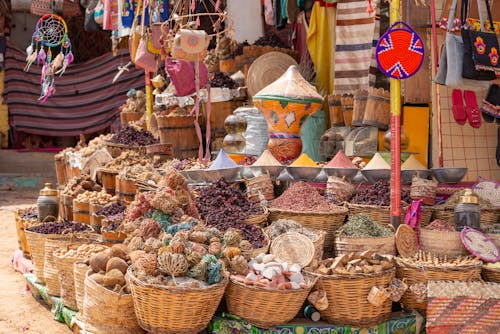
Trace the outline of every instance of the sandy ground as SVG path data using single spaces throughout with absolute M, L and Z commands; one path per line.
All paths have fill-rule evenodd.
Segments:
M 37 191 L 0 191 L 0 334 L 28 333 L 53 334 L 68 334 L 72 331 L 64 324 L 59 323 L 53 319 L 52 314 L 48 308 L 44 304 L 37 301 L 33 298 L 30 292 L 26 290 L 26 284 L 23 276 L 19 273 L 14 271 L 10 263 L 12 255 L 17 246 L 17 237 L 15 229 L 14 211 L 17 207 L 33 205 L 36 201 Z

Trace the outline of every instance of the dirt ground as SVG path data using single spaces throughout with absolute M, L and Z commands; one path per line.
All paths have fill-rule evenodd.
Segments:
M 15 227 L 14 214 L 14 210 L 19 207 L 32 205 L 36 202 L 37 190 L 31 191 L 0 191 L 0 311 L 0 334 L 28 333 L 37 334 L 68 334 L 72 331 L 65 325 L 53 320 L 53 316 L 49 309 L 44 304 L 37 301 L 33 298 L 30 292 L 26 290 L 26 283 L 22 275 L 13 269 L 10 262 L 14 251 L 17 247 L 17 237 Z

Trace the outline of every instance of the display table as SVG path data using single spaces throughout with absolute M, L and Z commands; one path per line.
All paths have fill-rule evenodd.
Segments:
M 347 326 L 342 326 L 332 325 L 325 322 L 315 322 L 304 319 L 296 319 L 289 323 L 271 328 L 267 329 L 258 328 L 239 318 L 229 314 L 223 313 L 221 317 L 217 316 L 213 318 L 208 327 L 209 333 L 218 334 L 248 333 L 251 334 L 413 334 L 417 333 L 417 323 L 419 323 L 419 328 L 425 328 L 422 323 L 422 317 L 418 322 L 416 314 L 400 313 L 394 313 L 392 317 L 389 321 L 367 328 L 358 328 Z

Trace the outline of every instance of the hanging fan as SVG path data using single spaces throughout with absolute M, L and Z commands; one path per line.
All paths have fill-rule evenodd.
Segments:
M 57 75 L 62 76 L 69 65 L 73 62 L 74 58 L 71 48 L 71 42 L 68 36 L 68 31 L 66 23 L 63 18 L 55 14 L 46 14 L 39 19 L 36 26 L 33 34 L 31 43 L 26 50 L 26 65 L 23 71 L 28 72 L 32 64 L 36 61 L 37 65 L 42 64 L 42 70 L 40 79 L 41 87 L 41 93 L 39 99 L 40 103 L 44 103 L 55 91 L 54 77 Z M 59 53 L 53 58 L 53 54 L 59 50 Z

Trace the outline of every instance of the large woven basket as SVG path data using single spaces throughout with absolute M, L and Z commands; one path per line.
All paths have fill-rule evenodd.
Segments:
M 87 333 L 100 334 L 139 334 L 144 332 L 139 325 L 134 310 L 134 302 L 131 294 L 120 294 L 107 289 L 88 277 L 88 276 L 93 273 L 90 269 L 86 274 L 84 283 L 85 287 L 85 294 L 83 304 L 82 318 L 85 325 L 85 330 Z
M 258 226 L 263 227 L 267 224 L 268 214 L 269 216 L 269 211 L 266 207 L 262 206 L 262 207 L 264 211 L 263 213 L 259 215 L 251 216 L 245 219 L 245 223 Z
M 349 216 L 359 214 L 363 214 L 370 217 L 373 220 L 381 224 L 390 225 L 390 221 L 391 215 L 390 206 L 384 206 L 366 205 L 347 203 L 347 206 L 349 210 Z M 420 224 L 424 225 L 428 225 L 430 223 L 432 212 L 429 207 L 422 206 L 422 210 L 421 215 Z M 402 206 L 400 215 L 401 221 L 404 221 L 405 216 L 408 206 Z
M 18 239 L 18 244 L 19 248 L 23 251 L 23 255 L 28 258 L 31 258 L 31 251 L 26 237 L 26 233 L 25 229 L 35 225 L 40 224 L 40 222 L 36 219 L 22 219 L 18 209 L 15 213 L 15 217 L 16 231 Z
M 500 283 L 500 269 L 492 268 L 488 268 L 487 266 L 483 266 L 482 269 L 482 276 L 485 281 L 495 282 L 496 283 Z
M 404 259 L 397 258 L 397 277 L 400 279 L 404 279 L 409 286 L 419 283 L 428 284 L 426 283 L 431 280 L 436 281 L 451 280 L 462 281 L 481 280 L 481 265 L 455 266 L 450 266 L 446 267 L 442 266 L 415 265 L 407 263 Z M 427 302 L 418 302 L 411 291 L 407 290 L 401 298 L 401 302 L 406 309 L 413 309 L 426 312 Z
M 135 312 L 138 321 L 141 327 L 147 331 L 152 333 L 173 334 L 191 334 L 200 331 L 205 328 L 214 314 L 223 296 L 229 279 L 225 279 L 220 283 L 212 285 L 206 288 L 192 288 L 170 287 L 159 285 L 146 284 L 136 278 L 131 266 L 128 270 L 126 278 L 132 292 Z
M 500 208 L 492 208 L 488 209 L 480 209 L 480 221 L 481 229 L 485 229 L 490 226 L 499 222 L 500 216 Z M 433 206 L 433 219 L 440 219 L 449 221 L 454 222 L 454 208 L 445 208 L 438 206 Z
M 87 271 L 90 269 L 90 266 L 85 263 L 79 262 L 75 262 L 73 266 L 74 285 L 75 291 L 75 296 L 77 308 L 83 314 L 83 304 L 85 293 L 85 284 L 84 284 Z
M 134 146 L 119 144 L 114 143 L 107 141 L 105 142 L 106 148 L 109 153 L 113 158 L 117 158 L 121 153 L 128 150 L 137 152 L 144 155 L 146 154 L 146 147 L 144 146 Z
M 461 255 L 465 255 L 470 254 L 465 247 L 464 247 L 460 238 L 460 232 L 448 231 L 440 231 L 430 230 L 423 228 L 419 232 L 421 247 L 421 249 L 426 252 L 429 252 L 436 255 L 443 256 L 445 255 L 449 258 L 455 258 Z
M 334 246 L 334 240 L 337 229 L 343 225 L 349 209 L 343 207 L 339 207 L 339 210 L 334 212 L 308 212 L 290 211 L 271 208 L 269 210 L 270 214 L 268 219 L 271 223 L 279 219 L 285 219 L 294 220 L 304 226 L 310 228 L 318 230 L 322 230 L 326 232 L 324 244 L 324 251 L 328 252 L 332 250 Z
M 309 284 L 309 288 L 305 289 L 289 290 L 281 290 L 262 287 L 251 286 L 231 280 L 228 285 L 225 295 L 225 300 L 230 313 L 238 316 L 252 324 L 262 328 L 267 328 L 286 323 L 293 319 L 300 310 L 317 278 L 310 277 Z
M 367 326 L 376 324 L 388 320 L 390 316 L 392 303 L 391 300 L 387 300 L 380 306 L 375 306 L 368 302 L 368 295 L 373 286 L 382 287 L 386 286 L 395 276 L 395 269 L 391 269 L 380 273 L 366 274 L 338 275 L 324 275 L 312 274 L 320 278 L 317 284 L 318 288 L 323 288 L 326 292 L 329 305 L 327 309 L 321 312 L 321 317 L 330 323 L 342 325 L 359 326 Z
M 335 238 L 334 252 L 335 250 L 335 256 L 352 253 L 359 254 L 367 250 L 373 250 L 380 254 L 396 255 L 396 249 L 395 238 L 394 236 L 382 237 L 348 237 L 344 236 L 339 232 Z
M 32 259 L 33 263 L 33 269 L 38 281 L 45 283 L 44 273 L 45 257 L 45 240 L 48 238 L 57 238 L 63 236 L 56 234 L 43 234 L 32 232 L 28 230 L 25 230 L 26 238 L 29 246 L 31 250 Z

